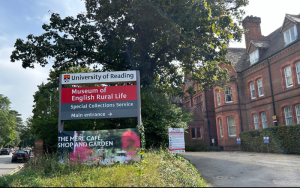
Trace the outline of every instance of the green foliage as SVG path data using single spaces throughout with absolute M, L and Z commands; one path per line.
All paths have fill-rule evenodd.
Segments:
M 218 68 L 218 62 L 231 63 L 224 57 L 227 52 L 226 48 L 230 41 L 241 41 L 243 30 L 239 26 L 244 12 L 241 8 L 248 4 L 248 0 L 234 0 L 230 1 L 218 0 L 203 0 L 193 1 L 169 0 L 86 0 L 87 14 L 80 14 L 75 17 L 61 18 L 59 14 L 53 13 L 50 19 L 50 23 L 42 26 L 45 32 L 41 36 L 27 35 L 27 41 L 18 38 L 15 43 L 15 49 L 12 53 L 11 62 L 21 61 L 24 68 L 34 68 L 35 63 L 44 66 L 50 61 L 54 63 L 52 67 L 62 70 L 75 66 L 94 66 L 94 70 L 101 71 L 141 70 L 141 83 L 143 87 L 155 84 L 170 95 L 175 93 L 183 82 L 181 69 L 185 74 L 193 74 L 192 79 L 197 80 L 204 88 L 225 78 L 226 74 Z
M 10 100 L 6 97 L 4 95 L 0 94 L 0 147 L 6 146 L 8 145 L 12 146 L 16 146 L 18 145 L 20 141 L 19 134 L 21 129 L 23 128 L 22 119 L 20 118 L 21 114 L 14 110 L 11 110 L 10 104 L 11 104 Z
M 148 163 L 144 163 L 143 175 L 139 181 L 140 176 L 136 172 L 136 168 L 133 163 L 125 164 L 117 163 L 113 165 L 104 165 L 100 166 L 96 165 L 86 165 L 79 163 L 74 164 L 68 163 L 60 164 L 56 156 L 54 155 L 49 155 L 29 161 L 24 170 L 17 174 L 11 175 L 5 175 L 0 177 L 0 187 L 62 187 L 139 187 L 143 186 L 158 187 L 205 187 L 207 186 L 205 182 L 200 176 L 195 167 L 187 160 L 180 155 L 169 154 L 168 149 L 155 150 L 151 149 L 146 152 L 145 159 Z
M 187 151 L 191 151 L 193 152 L 196 151 L 194 152 L 199 151 L 221 151 L 223 150 L 218 147 L 208 146 L 186 146 L 185 149 Z
M 269 137 L 269 152 L 273 153 L 296 154 L 300 154 L 300 139 L 299 141 L 300 133 L 300 124 L 296 125 L 271 127 L 263 129 L 247 131 L 240 133 L 241 143 L 241 147 L 243 151 L 260 152 L 267 152 L 267 144 L 264 143 L 263 137 Z

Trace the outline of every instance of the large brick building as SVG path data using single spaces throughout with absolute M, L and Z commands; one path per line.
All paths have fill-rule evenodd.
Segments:
M 239 133 L 243 131 L 259 129 L 275 126 L 281 126 L 300 123 L 300 37 L 297 36 L 300 31 L 300 15 L 292 15 L 286 14 L 283 24 L 276 30 L 267 36 L 262 36 L 260 27 L 261 19 L 258 17 L 249 16 L 244 19 L 242 23 L 243 27 L 247 30 L 245 37 L 246 44 L 245 48 L 228 48 L 229 52 L 226 57 L 232 62 L 232 67 L 221 63 L 219 64 L 220 68 L 226 68 L 230 73 L 230 81 L 226 86 L 225 91 L 217 87 L 206 88 L 204 91 L 199 91 L 194 95 L 192 104 L 190 99 L 183 101 L 183 106 L 190 112 L 194 112 L 193 117 L 194 121 L 189 123 L 189 129 L 185 138 L 187 146 L 198 145 L 212 145 L 211 139 L 214 139 L 216 144 L 226 150 L 233 150 L 238 148 L 236 139 L 239 137 Z M 198 83 L 186 79 L 185 89 L 192 86 L 197 90 Z M 272 122 L 275 115 L 277 123 Z

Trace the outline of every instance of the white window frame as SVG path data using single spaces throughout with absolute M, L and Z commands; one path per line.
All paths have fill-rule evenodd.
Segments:
M 292 121 L 292 116 L 290 107 L 285 107 L 284 110 L 285 117 L 286 125 L 292 125 L 293 124 L 291 120 L 291 124 L 288 124 L 288 119 L 291 119 Z
M 297 38 L 297 30 L 296 25 L 295 25 L 291 27 L 284 32 L 283 32 L 285 44 L 286 45 L 296 40 Z M 294 32 L 294 36 L 291 35 L 293 35 L 292 32 Z
M 254 126 L 255 130 L 258 130 L 259 128 L 258 115 L 257 114 L 253 114 Z
M 229 125 L 229 120 L 228 122 L 229 118 L 233 118 L 234 122 L 234 127 L 236 128 L 235 124 L 235 120 L 234 116 L 230 116 L 232 117 L 227 117 L 228 133 L 228 136 L 231 137 L 237 136 L 235 135 L 237 134 L 233 135 L 230 135 L 230 129 L 229 128 L 230 126 L 233 127 L 232 125 Z
M 196 130 L 197 132 L 196 127 L 191 127 L 191 131 L 192 139 L 196 139 L 197 137 L 196 132 Z M 195 138 L 193 138 L 193 133 L 192 135 L 193 132 L 193 128 L 195 131 Z
M 286 87 L 288 88 L 293 86 L 293 82 L 292 75 L 291 66 L 286 66 L 284 69 L 286 83 Z M 288 85 L 288 78 L 291 77 L 292 83 L 291 85 Z M 288 72 L 288 68 L 290 72 L 290 75 L 288 75 L 288 74 L 287 70 Z
M 223 133 L 222 120 L 223 119 L 219 118 L 219 125 L 220 133 L 220 137 L 223 138 Z
M 250 85 L 250 91 L 251 99 L 255 99 L 256 98 L 255 93 L 255 89 L 254 82 L 251 82 Z
M 259 97 L 264 96 L 263 89 L 263 87 L 262 78 L 260 78 L 257 80 L 258 92 Z M 260 89 L 261 87 L 261 91 Z
M 231 87 L 226 87 L 225 90 L 224 94 L 225 92 L 225 102 L 228 103 L 232 103 L 233 102 L 232 89 Z M 227 95 L 231 95 L 231 101 L 227 101 Z M 230 93 L 227 91 L 229 91 L 228 88 L 230 88 Z
M 296 105 L 295 107 L 297 119 L 297 124 L 300 124 L 300 104 Z
M 201 127 L 196 127 L 196 138 L 198 139 L 202 139 L 201 132 Z M 199 138 L 198 132 L 198 128 L 200 131 L 200 136 Z
M 300 61 L 295 64 L 296 68 L 296 72 L 297 76 L 298 84 L 300 84 Z
M 249 54 L 250 58 L 250 65 L 251 65 L 259 61 L 259 50 L 257 49 L 255 50 Z
M 261 115 L 262 126 L 263 128 L 267 128 L 268 127 L 267 122 L 266 112 L 262 112 Z
M 217 105 L 220 105 L 220 95 L 219 91 L 216 91 L 217 99 Z

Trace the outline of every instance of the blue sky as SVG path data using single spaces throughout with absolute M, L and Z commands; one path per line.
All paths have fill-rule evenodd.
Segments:
M 8 97 L 12 103 L 11 108 L 21 113 L 24 122 L 32 113 L 33 96 L 37 89 L 37 85 L 39 85 L 43 82 L 47 82 L 48 73 L 52 65 L 48 65 L 44 68 L 38 65 L 35 66 L 35 69 L 23 69 L 20 62 L 10 63 L 10 57 L 11 53 L 14 49 L 14 44 L 17 38 L 24 39 L 26 42 L 26 37 L 28 34 L 39 35 L 43 33 L 42 26 L 43 23 L 49 23 L 49 20 L 51 13 L 59 13 L 62 17 L 69 16 L 74 16 L 85 11 L 84 1 L 80 0 L 0 0 L 0 85 L 0 93 Z M 282 25 L 285 13 L 294 14 L 300 14 L 299 6 L 300 4 L 300 0 L 250 0 L 250 4 L 246 9 L 246 16 L 251 15 L 261 17 L 261 27 L 263 35 L 267 35 Z M 244 40 L 240 43 L 231 43 L 229 47 L 245 47 Z

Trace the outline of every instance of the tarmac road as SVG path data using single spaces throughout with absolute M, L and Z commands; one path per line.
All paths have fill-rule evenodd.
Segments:
M 0 176 L 2 176 L 2 175 L 10 173 L 12 171 L 17 168 L 22 164 L 24 163 L 18 162 L 11 163 L 12 156 L 12 152 L 10 155 L 0 155 Z
M 214 187 L 286 187 L 300 187 L 300 155 L 271 154 L 265 153 L 241 152 L 230 152 L 224 151 L 222 152 L 187 152 L 182 154 L 193 163 L 207 183 Z

